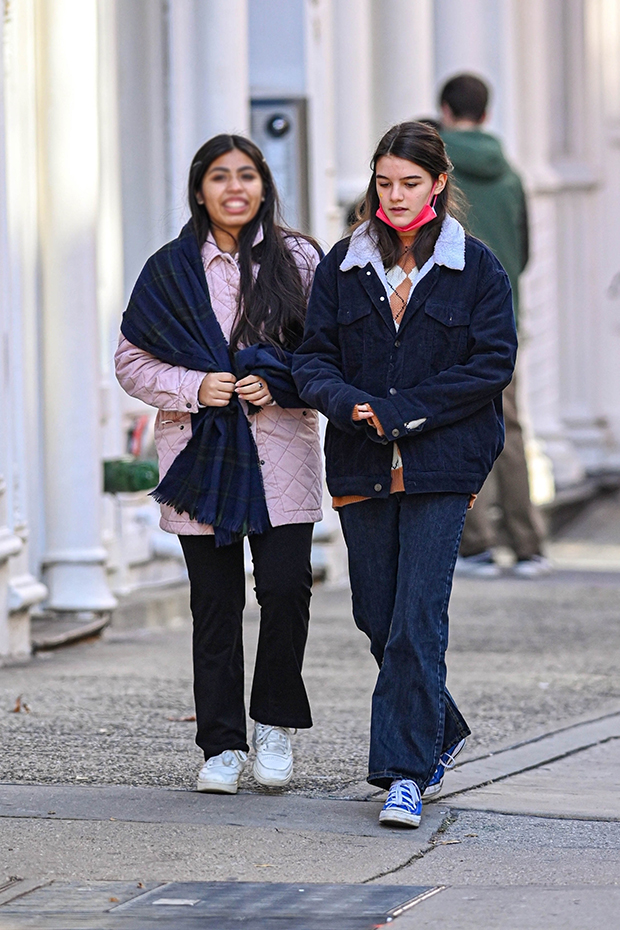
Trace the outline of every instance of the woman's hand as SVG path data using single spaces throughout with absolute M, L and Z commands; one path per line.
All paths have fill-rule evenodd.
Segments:
M 370 425 L 375 428 L 379 436 L 384 436 L 385 433 L 379 420 L 370 405 L 371 404 L 357 404 L 354 408 L 352 418 L 354 422 L 358 422 L 364 420 L 368 421 Z
M 211 372 L 204 377 L 199 389 L 198 396 L 198 402 L 203 406 L 223 407 L 229 403 L 235 388 L 235 384 L 236 380 L 235 375 L 230 372 Z
M 264 406 L 271 403 L 273 399 L 270 393 L 269 388 L 265 380 L 257 375 L 251 374 L 236 382 L 234 389 L 238 395 L 246 401 L 256 406 Z

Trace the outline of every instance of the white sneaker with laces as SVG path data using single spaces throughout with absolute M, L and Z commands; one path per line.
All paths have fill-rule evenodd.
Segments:
M 293 770 L 293 754 L 290 736 L 292 732 L 289 728 L 265 725 L 255 721 L 252 744 L 256 752 L 253 768 L 253 776 L 259 784 L 269 787 L 284 787 L 291 781 Z
M 202 792 L 222 793 L 233 794 L 237 793 L 239 778 L 245 767 L 247 760 L 247 753 L 240 750 L 226 750 L 221 753 L 206 760 L 198 775 L 197 784 L 197 791 Z
M 512 566 L 512 573 L 518 577 L 531 579 L 546 576 L 552 573 L 553 567 L 550 561 L 542 555 L 535 555 L 530 558 L 518 561 Z

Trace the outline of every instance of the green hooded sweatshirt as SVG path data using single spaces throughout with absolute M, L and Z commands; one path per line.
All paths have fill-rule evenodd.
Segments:
M 489 246 L 506 270 L 512 287 L 515 316 L 518 317 L 518 278 L 528 261 L 528 228 L 525 196 L 520 178 L 507 162 L 498 139 L 483 130 L 445 130 L 441 133 L 450 159 L 454 167 L 453 179 L 466 197 L 469 205 L 466 225 L 469 232 Z

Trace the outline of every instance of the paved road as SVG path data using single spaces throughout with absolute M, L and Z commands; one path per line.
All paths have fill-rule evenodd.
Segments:
M 296 775 L 289 789 L 277 795 L 258 788 L 247 774 L 238 797 L 198 796 L 192 789 L 201 755 L 193 744 L 193 723 L 179 720 L 192 711 L 188 623 L 173 630 L 108 630 L 102 639 L 36 657 L 26 666 L 0 669 L 0 929 L 45 925 L 28 923 L 28 895 L 15 896 L 40 882 L 54 880 L 36 895 L 96 895 L 92 882 L 136 883 L 146 888 L 166 882 L 317 882 L 429 888 L 447 887 L 396 918 L 397 929 L 444 927 L 457 910 L 461 928 L 590 928 L 617 915 L 620 868 L 620 793 L 618 789 L 620 686 L 620 572 L 558 573 L 542 581 L 458 581 L 451 606 L 450 684 L 475 733 L 460 766 L 445 784 L 449 795 L 427 808 L 419 831 L 380 830 L 376 820 L 382 796 L 364 782 L 370 697 L 375 671 L 364 640 L 352 624 L 347 590 L 317 590 L 313 603 L 312 631 L 306 668 L 316 727 L 295 737 Z M 256 616 L 249 612 L 246 644 L 250 661 L 256 635 Z M 346 930 L 346 920 L 333 917 L 321 925 Z M 124 926 L 118 913 L 110 926 Z

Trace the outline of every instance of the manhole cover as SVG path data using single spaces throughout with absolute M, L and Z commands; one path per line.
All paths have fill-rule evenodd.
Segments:
M 302 883 L 298 884 L 227 882 L 169 883 L 140 889 L 135 883 L 102 882 L 86 883 L 54 883 L 23 895 L 0 907 L 0 927 L 10 914 L 12 930 L 33 927 L 32 918 L 36 915 L 37 930 L 83 930 L 145 930 L 148 926 L 162 930 L 180 930 L 184 927 L 205 930 L 346 930 L 371 930 L 395 918 L 436 889 L 417 886 L 382 886 Z

